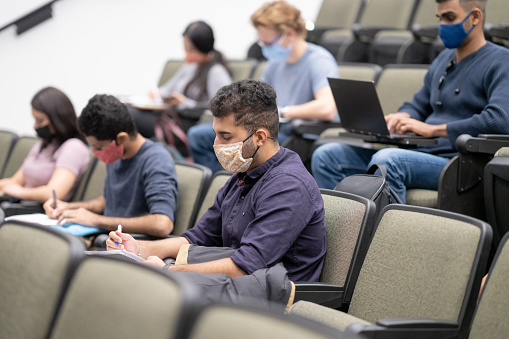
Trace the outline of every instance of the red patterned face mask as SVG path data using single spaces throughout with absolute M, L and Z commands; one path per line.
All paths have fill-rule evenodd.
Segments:
M 93 154 L 100 160 L 104 162 L 106 164 L 110 164 L 121 158 L 124 153 L 124 148 L 122 144 L 116 146 L 116 142 L 117 141 L 113 140 L 108 147 L 102 150 L 93 150 Z

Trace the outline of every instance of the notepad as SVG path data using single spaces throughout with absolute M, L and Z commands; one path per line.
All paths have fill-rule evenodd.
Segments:
M 5 218 L 5 221 L 15 220 L 29 223 L 33 223 L 37 224 L 51 227 L 67 233 L 79 236 L 84 236 L 101 233 L 106 233 L 107 231 L 103 229 L 72 223 L 66 223 L 62 225 L 57 224 L 57 220 L 49 218 L 46 214 L 38 213 L 34 214 L 26 214 L 16 215 Z
M 93 256 L 97 255 L 98 256 L 109 256 L 118 258 L 123 260 L 127 259 L 137 261 L 139 262 L 146 261 L 146 259 L 135 254 L 128 252 L 124 250 L 112 250 L 108 251 L 87 251 L 83 252 L 87 255 Z

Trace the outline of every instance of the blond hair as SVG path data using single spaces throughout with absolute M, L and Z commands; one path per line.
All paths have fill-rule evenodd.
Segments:
M 300 10 L 283 0 L 268 2 L 261 6 L 251 17 L 251 22 L 255 28 L 262 26 L 276 30 L 280 35 L 286 32 L 290 29 L 294 29 L 297 34 L 300 35 L 305 36 L 307 32 L 304 19 L 302 18 Z

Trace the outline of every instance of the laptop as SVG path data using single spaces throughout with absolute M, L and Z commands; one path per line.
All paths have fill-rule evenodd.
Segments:
M 389 132 L 384 115 L 376 90 L 374 82 L 346 79 L 328 78 L 341 122 L 342 127 L 348 131 L 340 133 L 340 136 L 359 138 L 369 142 L 373 142 L 406 145 L 430 145 L 438 143 L 436 138 L 420 136 L 413 133 L 397 134 Z

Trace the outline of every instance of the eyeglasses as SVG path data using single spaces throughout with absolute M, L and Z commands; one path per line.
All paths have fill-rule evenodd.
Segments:
M 268 42 L 260 41 L 260 40 L 256 43 L 261 47 L 269 47 L 275 44 L 284 37 L 284 33 L 283 35 L 279 35 L 275 37 L 272 41 Z

